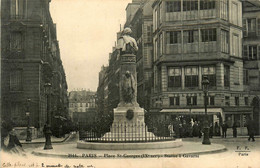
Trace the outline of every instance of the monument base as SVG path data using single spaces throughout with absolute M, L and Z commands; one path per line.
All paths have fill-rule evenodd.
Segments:
M 153 133 L 149 132 L 147 127 L 144 121 L 144 109 L 139 107 L 140 106 L 134 106 L 131 104 L 124 104 L 124 106 L 120 106 L 120 105 L 116 108 L 114 110 L 114 120 L 109 132 L 104 135 L 101 139 L 104 140 L 108 140 L 106 139 L 117 141 L 145 141 L 148 139 L 156 139 L 156 137 Z

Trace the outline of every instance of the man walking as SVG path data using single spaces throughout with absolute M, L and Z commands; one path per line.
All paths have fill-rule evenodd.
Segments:
M 253 143 L 255 141 L 254 137 L 255 131 L 255 124 L 254 119 L 253 121 L 250 117 L 249 120 L 248 120 L 246 125 L 247 125 L 248 134 L 249 136 L 248 141 L 252 140 L 250 139 L 252 138 Z
M 237 128 L 238 124 L 237 121 L 234 121 L 232 128 L 233 130 L 233 137 L 236 138 L 237 136 Z
M 224 121 L 222 125 L 222 130 L 223 134 L 222 137 L 225 138 L 226 138 L 227 127 L 228 127 L 225 121 Z

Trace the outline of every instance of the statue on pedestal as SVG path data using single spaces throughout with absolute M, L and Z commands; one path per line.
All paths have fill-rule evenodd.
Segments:
M 129 28 L 125 28 L 122 32 L 122 36 L 118 39 L 117 46 L 116 48 L 120 50 L 121 51 L 121 55 L 126 54 L 135 54 L 136 51 L 137 53 L 138 47 L 136 41 L 133 37 L 130 36 L 130 35 L 132 32 L 133 31 Z
M 126 103 L 134 103 L 135 99 L 136 92 L 135 87 L 136 89 L 136 83 L 134 78 L 132 74 L 128 71 L 127 70 L 123 77 L 122 84 L 122 91 L 121 89 L 123 101 Z

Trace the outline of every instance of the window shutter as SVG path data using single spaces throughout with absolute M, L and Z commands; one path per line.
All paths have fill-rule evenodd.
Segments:
M 243 36 L 246 37 L 248 36 L 248 30 L 247 19 L 243 19 Z
M 243 47 L 243 57 L 246 61 L 248 58 L 248 47 L 249 46 L 245 45 Z
M 259 37 L 260 35 L 260 18 L 258 18 L 257 21 L 257 31 L 258 29 L 257 34 Z

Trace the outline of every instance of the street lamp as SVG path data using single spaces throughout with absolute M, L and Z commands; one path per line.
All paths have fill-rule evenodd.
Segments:
M 51 135 L 52 133 L 50 127 L 50 102 L 51 88 L 51 86 L 52 88 L 51 83 L 45 83 L 44 88 L 45 86 L 45 92 L 47 96 L 47 121 L 44 127 L 45 139 L 46 139 L 45 143 L 44 150 L 53 149 L 51 142 Z
M 27 124 L 27 136 L 26 140 L 27 142 L 31 142 L 32 138 L 31 132 L 30 129 L 30 115 L 29 108 L 31 99 L 27 98 L 26 103 L 26 110 Z
M 208 95 L 207 95 L 208 93 L 209 81 L 207 77 L 208 76 L 204 76 L 202 81 L 202 85 L 204 94 L 204 99 L 205 113 L 204 128 L 204 133 L 203 140 L 202 144 L 209 145 L 211 144 L 209 137 L 209 127 L 208 120 L 207 109 L 208 99 Z

